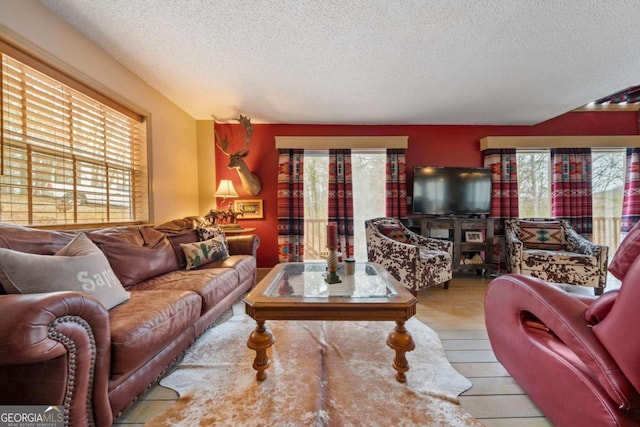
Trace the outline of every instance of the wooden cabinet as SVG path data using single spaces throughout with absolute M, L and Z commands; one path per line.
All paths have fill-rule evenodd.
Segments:
M 484 273 L 485 277 L 489 277 L 495 267 L 493 259 L 493 248 L 494 220 L 490 218 L 429 217 L 428 217 L 413 217 L 408 220 L 408 227 L 417 231 L 423 236 L 446 239 L 453 242 L 453 272 L 468 271 L 474 271 L 480 274 Z

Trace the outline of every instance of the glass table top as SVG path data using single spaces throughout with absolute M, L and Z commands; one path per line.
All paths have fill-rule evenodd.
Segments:
M 337 272 L 342 283 L 329 284 L 325 281 L 326 273 L 326 263 L 322 262 L 315 263 L 295 263 L 285 264 L 264 292 L 264 296 L 271 297 L 314 297 L 318 298 L 329 297 L 360 298 L 390 298 L 398 294 L 392 283 L 391 283 L 379 272 L 377 267 L 367 263 L 356 263 L 355 274 L 351 275 L 345 275 L 341 265 Z

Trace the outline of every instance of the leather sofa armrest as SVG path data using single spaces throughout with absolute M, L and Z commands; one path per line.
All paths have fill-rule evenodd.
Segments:
M 577 297 L 539 279 L 527 276 L 508 274 L 494 279 L 490 284 L 485 297 L 485 320 L 490 337 L 494 334 L 520 334 L 528 322 L 534 323 L 554 336 L 581 360 L 610 396 L 622 408 L 637 407 L 640 402 L 640 397 L 611 356 L 600 342 L 585 319 L 585 312 L 589 306 L 589 302 Z M 505 336 L 499 339 L 504 342 Z
M 231 255 L 251 255 L 257 258 L 257 250 L 260 244 L 260 239 L 258 235 L 252 234 L 247 235 L 241 235 L 227 236 L 226 239 L 228 243 L 229 247 L 229 251 Z
M 64 396 L 62 401 L 52 400 L 46 403 L 64 405 L 69 415 L 69 425 L 88 425 L 109 426 L 113 421 L 108 396 L 108 387 L 110 360 L 110 332 L 108 311 L 94 298 L 75 292 L 53 292 L 37 294 L 13 294 L 0 296 L 0 310 L 3 320 L 0 324 L 0 365 L 6 368 L 1 372 L 10 372 L 12 364 L 28 370 L 28 366 L 34 366 L 34 378 L 39 364 L 63 357 L 66 361 L 66 373 L 52 373 L 51 377 L 62 380 L 40 382 L 40 395 Z M 13 390 L 2 389 L 3 393 L 18 393 L 14 386 Z M 41 404 L 42 402 L 26 402 L 22 404 Z M 7 382 L 0 377 L 0 383 Z

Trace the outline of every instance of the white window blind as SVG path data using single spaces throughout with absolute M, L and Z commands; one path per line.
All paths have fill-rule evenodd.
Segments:
M 133 113 L 126 114 L 96 99 L 35 69 L 4 52 L 0 52 L 2 59 L 2 104 L 0 152 L 0 221 L 23 225 L 55 225 L 148 222 L 148 187 L 146 157 L 146 130 L 143 120 Z

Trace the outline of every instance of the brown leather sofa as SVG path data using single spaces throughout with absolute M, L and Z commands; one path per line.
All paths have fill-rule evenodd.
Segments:
M 85 231 L 86 236 L 104 252 L 113 271 L 130 295 L 130 299 L 108 310 L 96 299 L 84 293 L 74 292 L 58 292 L 0 295 L 0 404 L 21 404 L 64 405 L 66 424 L 73 426 L 110 426 L 122 411 L 128 408 L 138 396 L 159 379 L 197 338 L 229 307 L 256 284 L 256 253 L 260 239 L 254 235 L 227 236 L 230 257 L 193 269 L 185 270 L 185 258 L 179 243 L 198 242 L 198 236 L 189 218 L 170 222 L 158 227 L 146 226 L 115 227 Z M 70 242 L 78 232 L 44 230 L 0 224 L 0 247 L 36 254 L 53 255 Z

